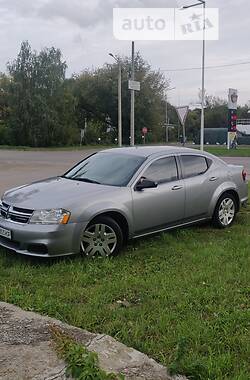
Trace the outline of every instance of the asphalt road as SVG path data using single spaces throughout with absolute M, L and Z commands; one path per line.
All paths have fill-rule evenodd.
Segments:
M 7 189 L 41 179 L 59 175 L 64 173 L 68 169 L 88 155 L 96 150 L 74 151 L 26 151 L 4 150 L 0 150 L 0 195 Z M 244 165 L 249 175 L 250 173 L 250 157 L 246 157 L 242 158 L 238 157 L 233 157 L 229 158 L 223 158 L 227 163 Z

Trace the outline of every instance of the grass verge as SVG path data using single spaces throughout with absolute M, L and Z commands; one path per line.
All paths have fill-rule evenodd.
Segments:
M 225 147 L 205 147 L 205 150 L 209 153 L 213 154 L 217 156 L 232 157 L 250 157 L 250 147 L 240 147 L 240 146 L 236 149 L 231 149 L 229 150 Z
M 47 261 L 23 257 L 0 249 L 0 300 L 21 306 L 27 310 L 34 310 L 96 333 L 109 334 L 120 341 L 145 353 L 170 368 L 172 372 L 188 375 L 190 379 L 215 380 L 249 380 L 249 370 L 250 346 L 249 342 L 250 312 L 249 298 L 250 294 L 249 280 L 250 256 L 250 208 L 240 213 L 234 226 L 227 230 L 214 230 L 210 225 L 188 228 L 130 243 L 118 258 L 103 260 L 87 260 L 81 257 L 59 259 Z

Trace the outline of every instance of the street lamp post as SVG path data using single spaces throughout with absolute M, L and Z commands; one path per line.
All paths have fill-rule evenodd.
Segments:
M 202 95 L 201 106 L 201 125 L 200 146 L 200 150 L 204 152 L 204 137 L 205 117 L 205 112 L 204 114 L 205 106 L 205 39 L 206 19 L 206 1 L 204 0 L 198 0 L 198 3 L 192 4 L 188 6 L 183 6 L 182 9 L 186 9 L 202 5 L 203 7 L 203 36 L 202 57 L 202 92 L 201 97 Z
M 169 126 L 168 111 L 168 91 L 171 91 L 176 89 L 176 87 L 174 87 L 172 88 L 166 89 L 166 143 L 170 142 L 169 141 Z
M 131 110 L 130 129 L 130 145 L 133 146 L 135 145 L 135 103 L 135 93 L 134 89 L 131 89 Z M 131 75 L 131 80 L 134 81 L 135 79 L 135 45 L 133 40 L 132 42 L 132 56 Z
M 121 64 L 120 60 L 111 53 L 108 54 L 117 62 L 118 66 L 118 146 L 121 147 L 122 145 L 122 73 Z

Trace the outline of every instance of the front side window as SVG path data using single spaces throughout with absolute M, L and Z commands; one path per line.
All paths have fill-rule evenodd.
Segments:
M 184 178 L 188 178 L 201 175 L 205 173 L 208 169 L 208 164 L 206 158 L 201 156 L 189 155 L 183 155 L 180 157 L 181 161 L 183 170 L 183 174 Z
M 155 161 L 146 169 L 143 176 L 150 180 L 157 182 L 158 184 L 168 182 L 174 181 L 178 179 L 178 172 L 175 158 L 173 157 L 165 157 L 167 158 L 162 158 Z

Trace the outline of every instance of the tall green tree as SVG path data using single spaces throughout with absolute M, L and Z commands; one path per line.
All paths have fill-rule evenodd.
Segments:
M 67 65 L 62 59 L 61 51 L 52 47 L 44 49 L 39 53 L 32 51 L 31 47 L 27 41 L 22 43 L 17 59 L 7 65 L 11 81 L 9 91 L 9 101 L 11 110 L 9 124 L 13 141 L 15 145 L 48 146 L 67 143 L 67 130 L 75 127 L 74 110 L 75 103 L 73 95 L 69 93 L 65 79 L 65 74 Z M 68 114 L 71 114 L 70 124 Z
M 85 118 L 102 122 L 104 131 L 110 124 L 117 132 L 118 116 L 118 97 L 117 93 L 118 65 L 114 64 L 90 71 L 86 71 L 75 77 L 75 95 L 77 99 L 77 117 L 79 125 L 83 127 Z M 164 91 L 166 85 L 166 81 L 163 75 L 159 72 L 153 71 L 148 63 L 137 53 L 135 60 L 135 72 L 136 80 L 141 81 L 141 91 L 135 95 L 135 137 L 137 143 L 142 143 L 141 133 L 142 127 L 146 127 L 150 130 L 149 137 L 152 141 L 160 141 L 163 134 L 163 125 L 165 121 L 165 109 L 163 105 Z M 130 77 L 131 61 L 128 57 L 123 58 L 119 57 L 122 67 L 122 83 L 123 141 L 127 144 L 129 143 L 130 125 L 130 92 L 128 89 L 128 81 Z
M 10 78 L 6 75 L 0 72 L 0 144 L 9 144 L 8 127 L 7 121 L 9 116 L 10 111 L 9 104 L 9 95 L 8 90 L 9 92 Z
M 215 97 L 206 93 L 205 96 L 205 128 L 228 128 L 228 112 L 227 101 L 218 97 Z M 187 136 L 189 140 L 199 141 L 200 132 L 201 112 L 200 110 L 195 110 L 191 112 L 190 111 L 188 116 L 186 125 L 187 129 Z M 201 96 L 199 92 L 199 99 L 201 103 Z

